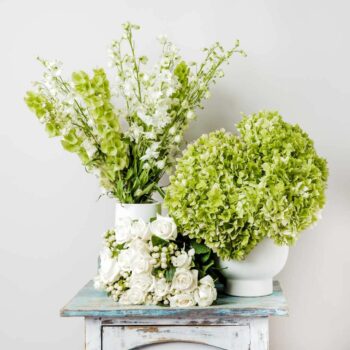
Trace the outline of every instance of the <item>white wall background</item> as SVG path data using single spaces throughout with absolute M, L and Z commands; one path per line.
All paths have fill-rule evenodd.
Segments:
M 99 191 L 96 180 L 86 174 L 76 157 L 63 151 L 56 140 L 49 140 L 40 125 L 24 104 L 23 97 L 31 82 L 41 76 L 41 69 L 34 58 L 38 55 L 64 60 L 67 73 L 79 69 L 89 69 L 99 65 L 106 66 L 106 48 L 110 41 L 120 35 L 120 24 L 128 20 L 139 23 L 143 28 L 138 37 L 139 49 L 156 58 L 155 36 L 166 33 L 181 49 L 187 59 L 199 59 L 199 49 L 219 39 L 226 46 L 239 37 L 249 55 L 247 59 L 237 58 L 226 69 L 226 77 L 219 82 L 199 119 L 187 134 L 188 141 L 205 132 L 224 127 L 232 131 L 241 111 L 248 113 L 264 109 L 278 109 L 291 123 L 299 123 L 312 137 L 320 154 L 329 159 L 330 175 L 327 206 L 323 214 L 324 218 L 312 232 L 305 232 L 298 243 L 291 251 L 288 263 L 280 278 L 290 305 L 290 318 L 271 320 L 271 350 L 333 349 L 350 350 L 350 253 L 350 192 L 349 181 L 350 129 L 349 114 L 350 84 L 349 3 L 345 1 L 306 0 L 224 1 L 196 0 L 158 1 L 18 0 L 0 0 L 0 238 L 0 349 L 54 350 L 83 348 L 83 322 L 78 319 L 59 319 L 59 309 L 94 274 L 101 235 L 113 222 L 113 201 L 104 199 L 97 202 Z

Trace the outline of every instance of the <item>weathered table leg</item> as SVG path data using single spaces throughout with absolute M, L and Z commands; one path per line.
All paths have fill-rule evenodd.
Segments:
M 101 319 L 87 318 L 85 318 L 85 350 L 102 350 L 102 330 Z
M 268 350 L 269 346 L 269 336 L 268 317 L 260 317 L 258 318 L 252 318 L 249 323 L 250 325 L 250 350 Z

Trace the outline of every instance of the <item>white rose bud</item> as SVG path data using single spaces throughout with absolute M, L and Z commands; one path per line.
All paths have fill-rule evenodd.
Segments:
M 152 221 L 150 225 L 150 229 L 151 233 L 165 240 L 175 240 L 177 236 L 177 228 L 173 218 L 169 217 L 165 217 L 158 214 L 156 220 Z

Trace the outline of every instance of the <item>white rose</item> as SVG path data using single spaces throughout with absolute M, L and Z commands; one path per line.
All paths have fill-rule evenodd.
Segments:
M 129 282 L 130 286 L 130 288 L 138 288 L 146 292 L 149 292 L 153 290 L 154 283 L 154 279 L 152 275 L 148 273 L 144 273 L 140 274 L 132 274 L 132 275 Z
M 210 306 L 217 297 L 217 292 L 215 288 L 214 284 L 210 284 L 204 283 L 206 284 L 200 284 L 198 288 L 195 290 L 194 295 L 195 300 L 198 305 L 198 306 L 205 307 Z
M 157 219 L 152 222 L 151 221 L 150 227 L 151 233 L 165 240 L 175 240 L 177 236 L 177 228 L 173 218 L 169 217 L 165 217 L 158 214 Z
M 159 279 L 155 280 L 154 285 L 154 292 L 155 296 L 161 298 L 165 296 L 169 293 L 170 289 L 170 285 L 166 280 L 165 278 L 161 278 L 163 279 Z
M 145 303 L 146 293 L 142 290 L 140 288 L 134 287 L 135 288 L 131 288 L 124 293 L 119 300 L 120 305 L 121 304 L 128 305 L 139 305 Z
M 136 238 L 129 243 L 129 249 L 134 257 L 139 255 L 140 254 L 149 254 L 150 249 L 148 245 L 146 242 L 138 238 Z
M 215 284 L 213 279 L 210 275 L 206 275 L 206 276 L 199 280 L 199 284 L 202 285 L 207 285 L 215 287 L 214 286 Z
M 124 249 L 126 250 L 121 250 L 118 256 L 118 262 L 119 266 L 122 271 L 130 271 L 131 267 L 131 262 L 133 257 L 132 255 L 132 251 L 129 249 Z
M 191 264 L 192 260 L 191 256 L 190 256 L 184 251 L 182 251 L 180 255 L 176 256 L 172 256 L 172 258 L 171 258 L 173 266 L 180 268 L 189 268 Z
M 179 291 L 188 292 L 192 291 L 197 287 L 198 277 L 198 271 L 196 270 L 190 270 L 183 268 L 177 268 L 174 275 L 172 282 L 172 289 L 178 290 Z
M 149 229 L 149 225 L 145 223 L 142 219 L 137 219 L 139 220 L 133 220 L 131 226 L 131 235 L 133 239 L 135 238 L 139 238 L 143 240 L 148 240 L 150 237 Z
M 131 271 L 136 274 L 138 274 L 150 272 L 151 268 L 152 268 L 151 261 L 151 257 L 148 253 L 144 254 L 141 253 L 137 255 L 135 254 L 134 258 L 131 261 Z
M 178 294 L 169 298 L 170 303 L 170 307 L 190 307 L 195 305 L 195 301 L 193 295 L 190 293 L 181 293 L 183 294 Z
M 110 255 L 110 251 L 106 248 L 106 249 L 102 250 L 100 254 L 100 265 L 99 272 L 100 280 L 105 284 L 114 282 L 119 276 L 120 272 L 120 267 L 117 260 L 112 258 Z
M 115 227 L 115 235 L 116 241 L 119 245 L 120 244 L 130 241 L 132 239 L 131 232 L 132 219 L 128 217 L 123 217 L 117 219 Z

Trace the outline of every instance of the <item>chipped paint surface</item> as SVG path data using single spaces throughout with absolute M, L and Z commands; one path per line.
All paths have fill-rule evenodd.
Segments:
M 175 326 L 177 327 L 165 326 L 157 327 L 157 332 L 153 333 L 141 328 L 129 327 L 103 327 L 102 348 L 107 350 L 118 349 L 137 349 L 149 345 L 176 342 L 184 343 L 180 346 L 186 349 L 191 344 L 199 344 L 211 346 L 217 349 L 227 349 L 248 350 L 252 349 L 250 339 L 250 328 L 247 324 L 243 326 L 225 326 L 219 327 L 215 326 L 197 327 Z
M 144 318 L 147 319 L 160 319 L 177 320 L 179 324 L 183 319 L 196 325 L 196 320 L 200 320 L 230 319 L 233 317 L 255 317 L 278 316 L 284 316 L 288 315 L 288 310 L 286 300 L 281 289 L 279 282 L 274 281 L 274 291 L 272 295 L 261 297 L 234 297 L 226 295 L 220 295 L 215 305 L 208 307 L 175 308 L 152 306 L 122 306 L 117 304 L 102 291 L 95 290 L 92 280 L 61 310 L 61 316 L 68 317 L 119 318 L 125 320 L 125 318 L 136 319 Z
M 238 317 L 232 325 L 191 326 L 175 325 L 150 326 L 118 325 L 118 319 L 85 318 L 86 328 L 86 335 L 85 350 L 92 350 L 141 349 L 149 345 L 173 343 L 174 341 L 180 348 L 189 349 L 192 344 L 198 344 L 207 345 L 217 349 L 232 350 L 268 350 L 268 317 L 246 318 Z

